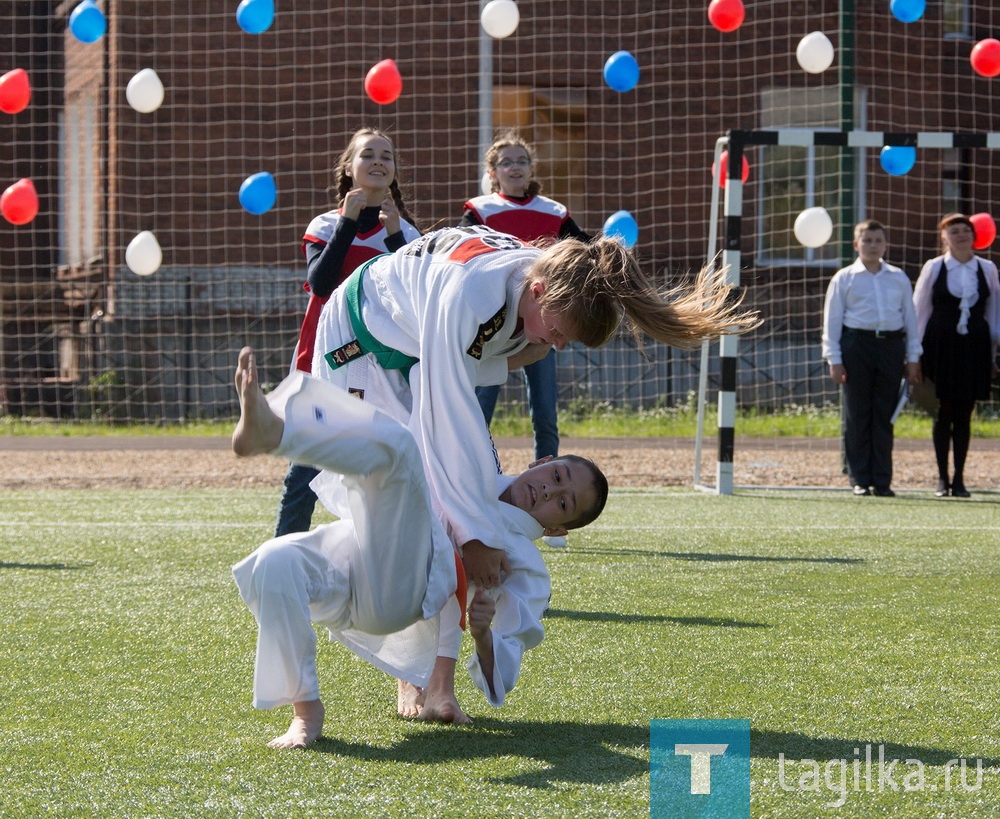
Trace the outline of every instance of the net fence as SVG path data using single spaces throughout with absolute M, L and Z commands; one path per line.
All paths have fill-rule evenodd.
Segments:
M 598 232 L 612 213 L 627 210 L 638 226 L 637 254 L 664 287 L 686 282 L 721 249 L 721 210 L 712 211 L 712 163 L 717 139 L 735 128 L 987 133 L 996 128 L 998 82 L 975 71 L 969 57 L 978 41 L 1000 35 L 1000 8 L 988 0 L 928 2 L 920 18 L 906 24 L 897 14 L 923 3 L 746 0 L 743 24 L 728 34 L 711 25 L 707 2 L 519 2 L 516 32 L 499 40 L 482 31 L 480 2 L 279 2 L 265 31 L 243 31 L 233 2 L 97 0 L 107 30 L 91 43 L 80 41 L 76 1 L 18 0 L 0 5 L 0 73 L 22 68 L 30 80 L 31 101 L 18 113 L 0 113 L 0 188 L 30 178 L 38 196 L 39 214 L 22 226 L 0 220 L 0 401 L 6 414 L 145 424 L 233 417 L 237 409 L 230 376 L 238 348 L 252 343 L 268 381 L 286 373 L 306 304 L 301 237 L 311 218 L 336 206 L 331 168 L 354 131 L 365 124 L 388 130 L 396 146 L 405 201 L 423 231 L 457 223 L 465 201 L 480 192 L 483 148 L 497 129 L 516 126 L 534 144 L 544 193 L 564 203 L 583 230 Z M 989 212 L 1000 175 L 996 150 L 960 147 L 917 151 L 916 164 L 903 175 L 884 171 L 878 147 L 750 146 L 743 207 L 741 283 L 766 324 L 739 344 L 737 395 L 740 412 L 800 417 L 799 433 L 810 434 L 810 418 L 837 412 L 839 396 L 819 355 L 823 296 L 831 274 L 852 260 L 850 228 L 864 217 L 889 225 L 889 259 L 915 279 L 923 262 L 939 252 L 935 224 L 944 212 Z M 601 351 L 572 347 L 558 356 L 560 408 L 590 420 L 590 432 L 603 435 L 609 413 L 639 414 L 645 431 L 669 436 L 692 405 L 704 369 L 710 396 L 718 387 L 718 356 L 635 343 L 624 334 Z M 378 106 L 363 90 L 364 75 L 383 58 L 397 62 L 404 88 L 396 102 Z M 800 211 L 824 206 L 835 224 L 831 240 L 814 250 L 797 242 L 792 226 Z M 246 178 L 266 171 L 276 182 L 275 205 L 257 216 L 241 204 L 239 190 Z M 163 103 L 148 113 L 133 108 L 125 90 L 143 69 L 153 69 L 163 86 Z M 154 236 L 163 258 L 151 275 L 137 275 L 126 262 L 126 248 L 145 230 Z M 610 86 L 605 61 L 619 50 L 631 52 L 641 69 L 636 87 L 620 92 Z M 834 54 L 826 70 L 804 71 L 796 52 L 810 32 L 823 32 Z M 500 398 L 509 412 L 524 406 L 524 384 L 515 373 Z M 822 46 L 803 55 L 815 70 Z M 0 103 L 17 90 L 0 83 Z

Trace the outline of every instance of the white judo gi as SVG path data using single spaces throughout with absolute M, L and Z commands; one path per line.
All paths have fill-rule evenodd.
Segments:
M 456 589 L 455 552 L 450 540 L 432 509 L 420 455 L 409 431 L 384 413 L 331 385 L 295 372 L 268 397 L 269 405 L 286 422 L 280 444 L 273 454 L 342 475 L 340 521 L 270 540 L 233 568 L 234 580 L 259 625 L 254 677 L 254 707 L 266 708 L 319 698 L 314 622 L 330 629 L 330 635 L 373 664 L 422 686 L 431 674 L 438 637 L 438 613 Z
M 459 546 L 474 539 L 496 548 L 503 546 L 505 528 L 496 493 L 493 447 L 473 388 L 479 385 L 503 383 L 508 378 L 506 358 L 527 344 L 518 328 L 517 305 L 526 286 L 525 273 L 542 252 L 512 237 L 483 227 L 463 227 L 431 232 L 394 253 L 374 260 L 364 271 L 361 288 L 361 316 L 368 332 L 380 343 L 421 362 L 407 372 L 380 367 L 372 355 L 359 352 L 350 320 L 346 285 L 339 286 L 324 307 L 318 328 L 312 374 L 348 389 L 408 425 L 421 452 L 433 502 Z M 323 474 L 312 485 L 325 506 L 336 505 L 336 483 Z

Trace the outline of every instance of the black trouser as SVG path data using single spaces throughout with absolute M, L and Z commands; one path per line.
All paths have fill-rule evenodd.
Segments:
M 844 326 L 841 340 L 842 358 L 847 377 L 844 387 L 844 444 L 851 484 L 867 487 L 889 488 L 892 477 L 893 426 L 891 419 L 897 403 L 900 384 L 904 372 L 905 336 L 895 333 L 893 337 L 878 336 L 870 331 L 858 331 Z

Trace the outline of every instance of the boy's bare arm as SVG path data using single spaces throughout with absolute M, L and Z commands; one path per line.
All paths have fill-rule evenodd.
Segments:
M 495 602 L 482 587 L 477 587 L 468 608 L 469 633 L 473 637 L 482 673 L 489 686 L 491 697 L 496 698 L 493 682 L 494 664 L 493 638 L 491 626 L 496 610 Z

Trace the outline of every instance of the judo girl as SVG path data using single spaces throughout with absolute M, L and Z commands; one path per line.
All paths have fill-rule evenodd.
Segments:
M 497 587 L 504 563 L 501 513 L 495 487 L 494 451 L 475 393 L 476 386 L 503 383 L 509 370 L 539 360 L 553 347 L 560 350 L 572 341 L 593 348 L 604 346 L 623 326 L 641 343 L 643 334 L 673 346 L 696 347 L 705 339 L 748 331 L 760 325 L 759 317 L 733 300 L 721 273 L 702 273 L 693 285 L 664 291 L 645 274 L 633 253 L 612 237 L 600 237 L 589 243 L 567 238 L 544 250 L 482 226 L 448 228 L 425 235 L 395 253 L 377 258 L 354 272 L 332 295 L 320 316 L 312 372 L 377 405 L 410 429 L 422 455 L 433 503 L 463 558 L 469 582 L 483 588 Z

